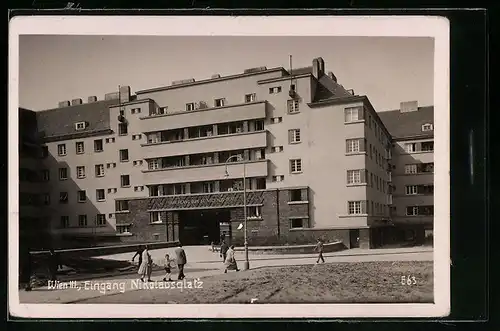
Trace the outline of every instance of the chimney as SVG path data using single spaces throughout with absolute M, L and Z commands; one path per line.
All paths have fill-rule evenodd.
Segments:
M 320 76 L 323 76 L 325 73 L 325 65 L 324 60 L 320 57 L 318 58 L 319 70 Z
M 313 76 L 317 79 L 321 78 L 324 74 L 324 62 L 322 58 L 317 58 L 313 60 L 313 66 L 312 64 L 313 72 Z
M 106 100 L 111 100 L 118 99 L 118 97 L 119 93 L 117 92 L 113 92 L 105 94 L 104 99 L 104 100 L 108 101 Z
M 97 101 L 97 97 L 95 96 L 89 96 L 88 99 L 88 103 L 92 103 Z
M 211 79 L 216 79 L 221 77 L 220 74 L 215 74 L 211 76 Z
M 131 92 L 130 91 L 130 86 L 120 86 L 119 89 L 120 99 L 120 103 L 125 103 L 130 101 Z
M 76 99 L 73 99 L 71 102 L 71 104 L 72 106 L 77 105 L 81 105 L 82 103 L 82 99 L 80 98 Z
M 327 76 L 335 82 L 337 82 L 337 78 L 336 77 L 333 73 L 334 72 L 329 71 L 327 75 L 329 75 Z
M 410 101 L 406 102 L 401 102 L 400 105 L 400 112 L 402 113 L 407 112 L 418 111 L 418 101 Z
M 63 101 L 59 102 L 58 107 L 61 108 L 70 106 L 70 101 L 66 100 L 67 101 Z

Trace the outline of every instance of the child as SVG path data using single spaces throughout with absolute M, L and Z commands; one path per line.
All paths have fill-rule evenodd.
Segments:
M 166 254 L 165 257 L 164 264 L 164 268 L 166 273 L 164 279 L 163 277 L 163 281 L 167 281 L 167 275 L 168 277 L 168 281 L 172 281 L 171 278 L 171 264 L 172 260 L 170 259 L 169 254 Z

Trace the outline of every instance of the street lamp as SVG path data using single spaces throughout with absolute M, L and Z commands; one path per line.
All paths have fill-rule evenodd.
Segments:
M 244 214 L 243 212 L 244 218 L 244 239 L 245 259 L 243 269 L 248 271 L 249 267 L 248 242 L 247 237 L 247 212 L 246 189 L 246 160 L 243 160 L 243 202 Z M 238 155 L 233 155 L 228 158 L 225 163 L 225 178 L 229 177 L 228 168 L 228 163 L 233 159 L 238 158 Z

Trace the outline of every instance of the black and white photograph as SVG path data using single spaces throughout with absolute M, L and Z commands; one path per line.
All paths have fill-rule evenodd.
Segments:
M 14 316 L 47 318 L 112 317 L 133 318 L 416 317 L 446 316 L 450 308 L 449 243 L 449 29 L 447 20 L 437 17 L 208 17 L 136 17 L 14 17 L 9 26 L 9 308 Z

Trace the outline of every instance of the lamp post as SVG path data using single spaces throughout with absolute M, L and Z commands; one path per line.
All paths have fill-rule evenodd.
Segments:
M 245 259 L 243 269 L 246 270 L 250 269 L 249 264 L 248 246 L 247 233 L 247 212 L 246 189 L 246 160 L 243 160 L 243 206 L 244 210 L 243 214 L 244 220 L 244 239 Z M 237 160 L 238 155 L 233 155 L 228 158 L 225 163 L 225 178 L 229 177 L 228 168 L 228 164 L 231 160 L 236 158 Z

